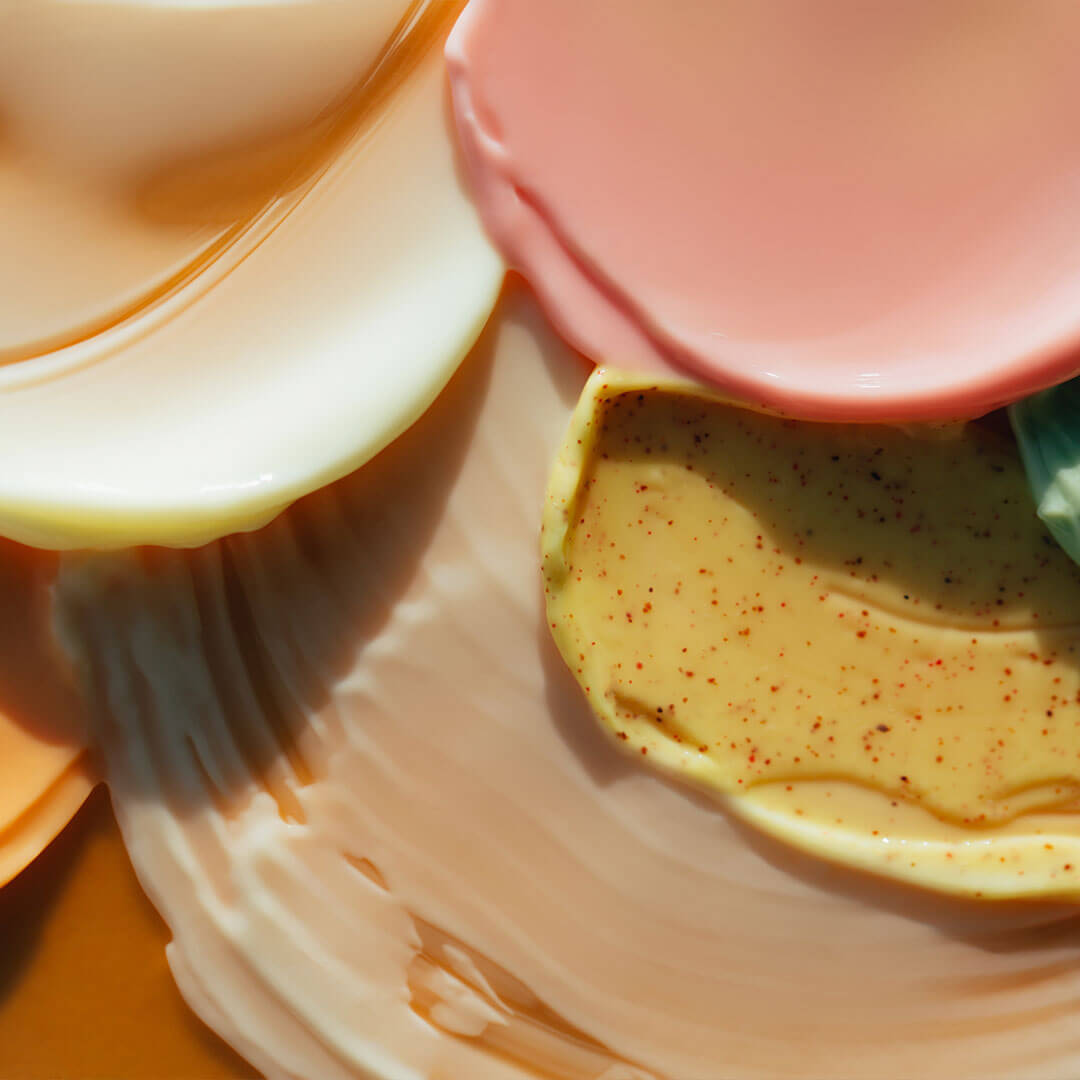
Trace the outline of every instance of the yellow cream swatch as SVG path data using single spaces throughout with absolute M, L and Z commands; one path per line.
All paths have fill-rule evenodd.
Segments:
M 715 790 L 761 824 L 819 852 L 954 891 L 1005 893 L 1067 890 L 1080 857 L 1071 811 L 1080 796 L 1080 683 L 1075 612 L 1080 611 L 1080 572 L 1049 538 L 1036 518 L 1013 446 L 990 431 L 970 426 L 954 439 L 921 438 L 887 427 L 808 424 L 750 412 L 683 386 L 600 370 L 587 385 L 550 485 L 543 532 L 549 622 L 557 644 L 605 727 L 644 760 Z

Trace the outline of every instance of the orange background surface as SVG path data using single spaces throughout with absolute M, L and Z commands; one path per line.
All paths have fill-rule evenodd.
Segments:
M 99 787 L 65 831 L 24 873 L 0 890 L 0 1076 L 5 1080 L 221 1080 L 258 1075 L 205 1027 L 184 1003 L 171 978 L 164 950 L 170 934 L 140 889 L 123 846 L 105 788 Z

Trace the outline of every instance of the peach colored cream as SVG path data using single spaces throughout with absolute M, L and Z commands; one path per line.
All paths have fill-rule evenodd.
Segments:
M 593 360 L 617 367 L 690 374 L 742 400 L 808 418 L 880 420 L 973 416 L 1080 369 L 1080 133 L 1074 117 L 1080 94 L 1080 6 L 1068 0 L 1021 4 L 1006 0 L 924 0 L 895 4 L 840 0 L 636 0 L 473 0 L 454 29 L 447 51 L 459 129 L 486 224 L 509 260 L 532 280 L 554 325 Z
M 802 857 L 735 823 L 712 802 L 629 759 L 602 735 L 549 637 L 538 565 L 538 537 L 545 480 L 586 377 L 586 365 L 561 346 L 518 290 L 507 296 L 488 333 L 423 421 L 363 470 L 302 502 L 265 529 L 188 553 L 151 552 L 63 557 L 57 595 L 59 631 L 77 662 L 124 836 L 141 882 L 173 931 L 168 957 L 185 997 L 205 1020 L 270 1077 L 645 1079 L 852 1076 L 864 1078 L 1075 1075 L 1080 1066 L 1076 1035 L 1077 966 L 1069 905 L 974 904 L 897 888 Z
M 173 1 L 135 6 L 124 0 L 87 4 L 61 0 L 45 0 L 0 10 L 0 215 L 4 223 L 4 258 L 0 264 L 0 363 L 32 358 L 91 337 L 159 300 L 161 293 L 197 272 L 230 229 L 297 185 L 310 158 L 319 156 L 324 129 L 312 126 L 343 99 L 378 56 L 408 6 L 407 0 L 377 0 L 359 7 L 327 2 L 187 5 Z
M 56 557 L 0 540 L 0 887 L 17 874 L 48 845 L 84 801 L 97 777 L 86 753 L 85 716 L 80 698 L 69 679 L 66 665 L 55 647 L 49 624 L 50 591 L 57 567 Z

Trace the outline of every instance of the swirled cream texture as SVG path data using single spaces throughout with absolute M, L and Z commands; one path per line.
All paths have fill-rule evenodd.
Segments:
M 57 633 L 72 661 L 125 839 L 140 880 L 174 935 L 167 956 L 183 994 L 200 1016 L 269 1077 L 540 1078 L 623 1080 L 835 1071 L 860 1076 L 1075 1072 L 1076 967 L 1063 909 L 927 902 L 798 858 L 739 827 L 710 801 L 629 760 L 595 730 L 580 692 L 551 645 L 535 563 L 545 474 L 584 381 L 585 365 L 556 342 L 522 293 L 514 292 L 461 372 L 438 393 L 485 316 L 502 273 L 457 182 L 437 43 L 451 5 L 147 4 L 58 4 L 4 15 L 30 48 L 66 40 L 47 26 L 117 16 L 116 27 L 240 30 L 229 50 L 272 36 L 281 53 L 253 51 L 237 103 L 285 111 L 280 142 L 246 114 L 231 147 L 189 129 L 194 172 L 170 165 L 145 204 L 172 221 L 193 191 L 225 224 L 147 243 L 138 220 L 132 266 L 88 282 L 56 271 L 76 299 L 21 309 L 0 401 L 37 407 L 0 449 L 18 466 L 0 500 L 1 528 L 55 546 L 197 541 L 264 521 L 291 499 L 383 450 L 358 472 L 305 499 L 262 528 L 185 552 L 155 549 L 63 556 L 55 592 Z M 103 150 L 71 201 L 79 219 L 89 190 L 126 184 L 172 136 Z M 65 403 L 66 468 L 20 449 L 48 407 Z M 324 63 L 315 81 L 281 76 L 295 43 L 285 26 L 310 28 Z M 738 804 L 744 815 L 791 823 L 801 807 L 781 801 Z M 117 54 L 116 86 L 140 85 L 137 50 Z M 181 68 L 187 108 L 217 85 Z M 90 404 L 128 405 L 108 439 Z M 347 57 L 365 59 L 344 99 L 333 86 Z M 267 185 L 230 195 L 245 160 Z M 17 167 L 34 171 L 56 146 L 45 138 Z M 35 181 L 11 188 L 26 205 L 51 193 Z M 281 455 L 266 474 L 257 465 L 260 439 Z M 843 793 L 848 820 L 861 820 L 860 789 Z M 361 383 L 344 379 L 354 362 L 374 357 Z M 933 849 L 914 806 L 910 837 Z M 1067 807 L 1039 804 L 1049 830 Z M 1006 822 L 989 856 L 1010 848 Z M 437 395 L 418 424 L 387 445 Z M 199 422 L 179 416 L 197 398 Z M 1005 880 L 979 863 L 980 881 Z
M 195 551 L 64 557 L 57 594 L 60 631 L 77 662 L 124 836 L 141 881 L 173 931 L 168 961 L 194 1010 L 269 1076 L 668 1078 L 731 1076 L 1071 1075 L 1077 1068 L 1075 1004 L 1079 984 L 1070 907 L 977 904 L 901 891 L 799 856 L 734 822 L 711 801 L 630 760 L 598 732 L 578 687 L 552 646 L 536 564 L 544 481 L 585 379 L 585 364 L 562 348 L 525 297 L 513 292 L 478 348 L 423 420 L 356 475 L 299 503 L 267 528 Z
M 440 47 L 458 6 L 448 0 L 331 0 L 168 2 L 42 0 L 0 5 L 0 219 L 5 240 L 0 282 L 0 535 L 45 548 L 116 547 L 134 543 L 193 544 L 264 522 L 289 502 L 360 465 L 415 420 L 438 392 L 483 327 L 503 274 L 458 180 Z
M 742 400 L 807 418 L 877 420 L 972 417 L 1074 373 L 1080 365 L 1080 135 L 1074 112 L 1080 93 L 1080 7 L 1068 0 L 1018 5 L 1008 0 L 922 0 L 899 4 L 794 0 L 640 0 L 472 0 L 451 36 L 448 53 L 457 120 L 484 220 L 510 262 L 530 278 L 554 324 L 589 357 L 611 366 L 692 376 Z

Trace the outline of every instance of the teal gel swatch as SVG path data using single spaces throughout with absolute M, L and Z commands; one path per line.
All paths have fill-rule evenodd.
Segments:
M 1080 377 L 1022 400 L 1009 407 L 1009 415 L 1029 482 L 1037 504 L 1037 513 L 1057 541 L 1075 562 L 1080 563 Z

